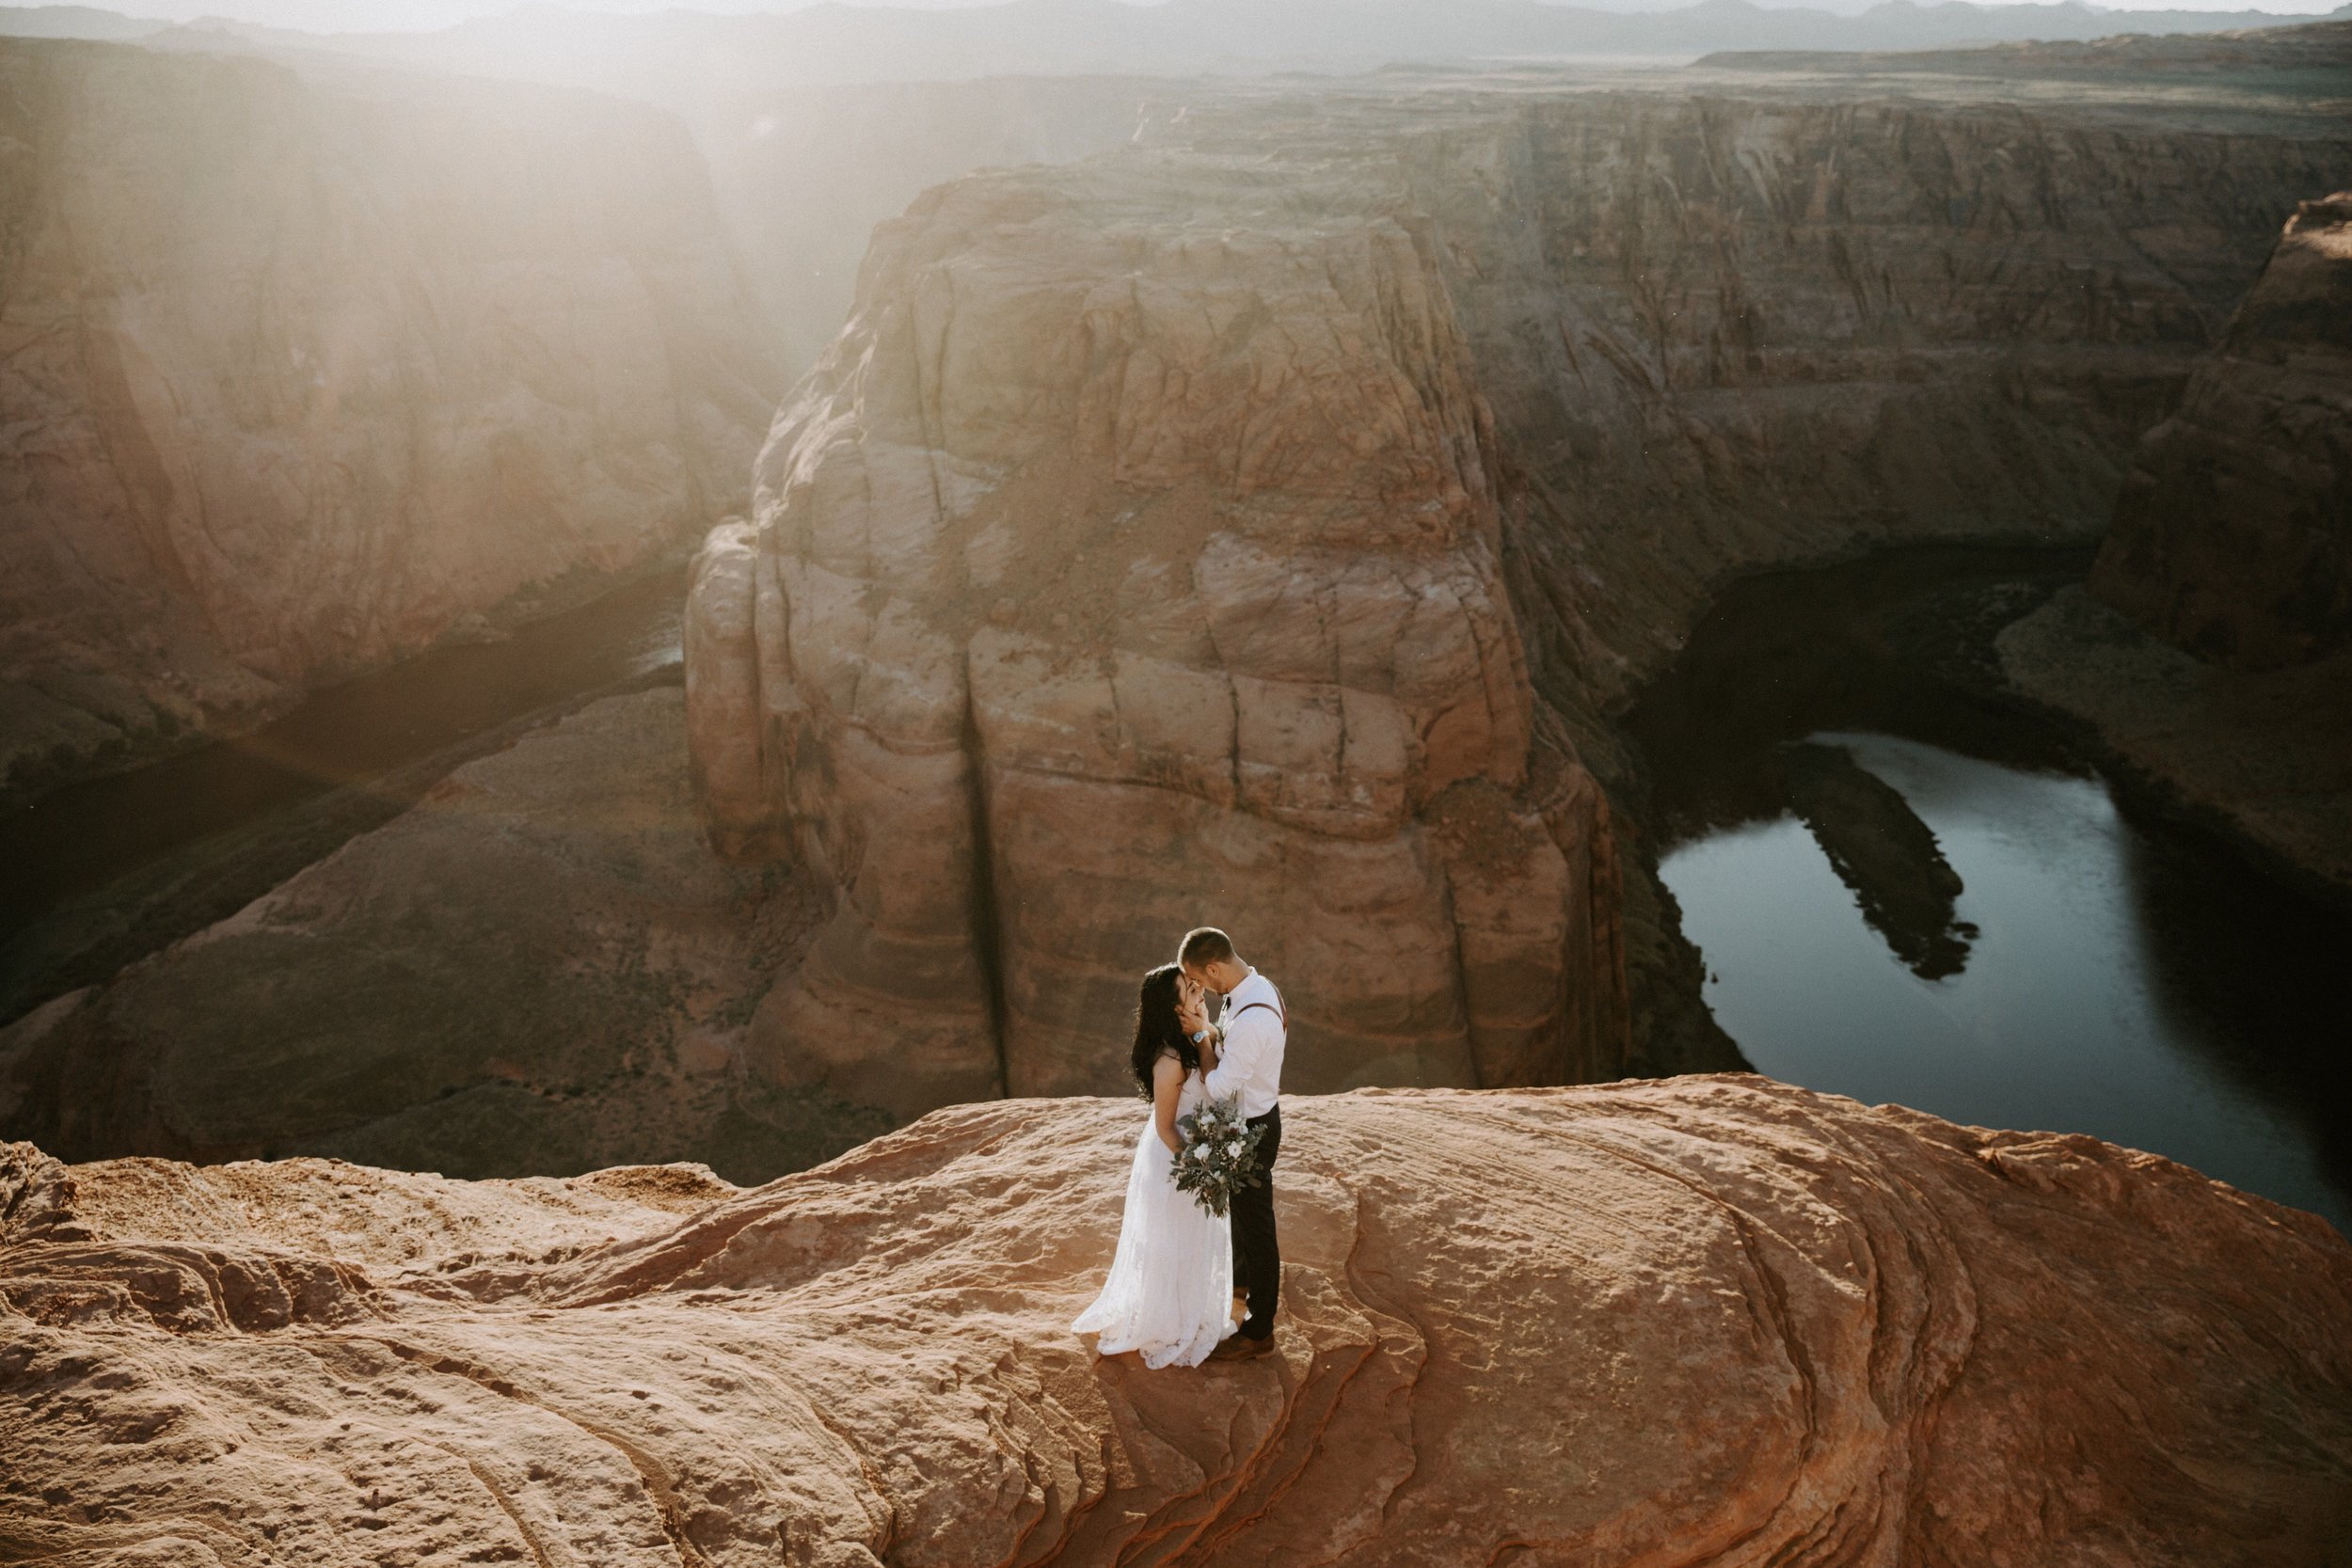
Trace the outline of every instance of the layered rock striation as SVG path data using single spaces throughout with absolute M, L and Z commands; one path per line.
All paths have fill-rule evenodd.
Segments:
M 806 968 L 771 992 L 756 1033 L 773 1070 L 904 1110 L 980 1093 L 1103 1088 L 1115 1082 L 1123 987 L 1186 925 L 1216 920 L 1294 989 L 1302 1085 L 1554 1083 L 1684 1063 L 1630 1037 L 1627 999 L 1671 942 L 1619 867 L 1639 859 L 1596 775 L 1623 790 L 1633 769 L 1607 721 L 1673 653 L 1706 598 L 1733 575 L 1920 539 L 2089 541 L 2103 525 L 2133 441 L 2177 390 L 2259 267 L 2275 214 L 2352 142 L 2312 135 L 2237 135 L 2017 112 L 1630 93 L 1368 90 L 1232 97 L 1153 131 L 1157 143 L 1064 170 L 977 174 L 931 193 L 876 238 L 850 327 L 783 411 L 763 459 L 754 523 L 714 534 L 698 566 L 689 626 L 692 747 L 716 843 L 739 857 L 800 856 L 837 893 L 838 911 Z
M 2280 215 L 2352 156 L 2352 136 L 2315 135 L 2292 117 L 2257 135 L 2011 107 L 1596 93 L 1539 101 L 1486 119 L 1399 138 L 1411 200 L 1444 238 L 1437 246 L 1505 454 L 1505 535 L 1527 576 L 1520 594 L 1537 681 L 1565 706 L 1616 713 L 1679 646 L 1699 609 L 1730 577 L 1926 540 L 2091 542 L 2105 527 L 2135 440 L 2162 415 L 2260 271 Z
M 1138 1103 L 1034 1100 L 947 1109 L 824 1166 L 745 1192 L 680 1165 L 469 1184 L 314 1161 L 199 1168 L 140 1159 L 66 1166 L 22 1144 L 0 1150 L 0 1541 L 10 1557 L 109 1562 L 454 1561 L 739 1564 L 1661 1562 L 2061 1561 L 2119 1567 L 2330 1561 L 2352 1495 L 2352 1249 L 2324 1223 L 2090 1138 L 1988 1132 L 1740 1077 L 1567 1091 L 1364 1093 L 1295 1101 L 1278 1195 L 1289 1269 L 1275 1357 L 1152 1373 L 1068 1333 L 1110 1261 Z
M 2090 581 L 2092 591 L 2152 631 L 2208 659 L 2246 671 L 2305 664 L 2352 645 L 2352 191 L 2299 204 L 2213 356 L 2195 373 L 2171 417 L 2149 432 L 2137 450 Z
M 7 40 L 0 51 L 0 248 L 8 283 L 0 309 L 8 478 L 0 485 L 0 788 L 20 793 L 205 729 L 232 729 L 286 707 L 308 686 L 392 660 L 447 635 L 579 595 L 642 564 L 732 508 L 779 388 L 756 309 L 735 267 L 699 158 L 684 129 L 658 112 L 553 89 L 323 70 L 304 78 L 270 63 L 99 44 Z
M 902 1112 L 977 1096 L 1108 1090 L 1124 1073 L 1110 1021 L 1129 1011 L 1135 979 L 1192 924 L 1223 923 L 1286 989 L 1295 1027 L 1285 1081 L 1309 1092 L 1371 1082 L 1509 1085 L 1605 1073 L 1621 1054 L 1625 1024 L 1606 801 L 1531 695 L 1503 571 L 1486 416 L 1447 296 L 1414 230 L 1345 197 L 1224 161 L 1012 175 L 944 186 L 878 235 L 853 321 L 781 415 L 760 466 L 754 523 L 715 532 L 697 565 L 688 623 L 688 684 L 696 773 L 720 847 L 736 856 L 797 855 L 834 890 L 836 911 L 804 964 L 764 1000 L 754 1040 L 776 1071 Z

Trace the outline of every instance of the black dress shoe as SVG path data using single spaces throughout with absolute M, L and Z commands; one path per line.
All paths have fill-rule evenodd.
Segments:
M 1252 1338 L 1237 1332 L 1221 1341 L 1211 1354 L 1210 1359 L 1230 1361 L 1250 1359 L 1272 1354 L 1277 1349 L 1271 1334 L 1263 1338 Z

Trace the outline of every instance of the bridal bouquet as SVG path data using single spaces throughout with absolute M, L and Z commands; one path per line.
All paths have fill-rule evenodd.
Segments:
M 1234 1193 L 1243 1187 L 1262 1184 L 1265 1174 L 1257 1155 L 1263 1130 L 1250 1127 L 1239 1111 L 1239 1096 L 1212 1101 L 1176 1121 L 1182 1144 L 1174 1162 L 1174 1183 L 1214 1216 L 1227 1214 Z

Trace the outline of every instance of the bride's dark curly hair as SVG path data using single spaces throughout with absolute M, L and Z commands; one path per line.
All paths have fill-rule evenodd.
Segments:
M 1187 1072 L 1199 1069 L 1201 1061 L 1198 1048 L 1186 1035 L 1177 1016 L 1181 966 L 1171 963 L 1151 970 L 1143 978 L 1138 995 L 1131 1068 L 1140 1092 L 1147 1099 L 1152 1096 L 1154 1063 L 1164 1052 L 1174 1052 Z

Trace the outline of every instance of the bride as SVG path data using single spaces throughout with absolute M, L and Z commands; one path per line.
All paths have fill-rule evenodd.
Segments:
M 1211 1214 L 1173 1183 L 1173 1163 L 1181 1143 L 1175 1122 L 1205 1101 L 1204 1075 L 1216 1062 L 1186 1036 L 1179 1021 L 1179 1003 L 1198 990 L 1176 963 L 1150 971 L 1140 988 L 1131 1064 L 1137 1085 L 1153 1103 L 1134 1154 L 1115 1257 L 1102 1291 L 1073 1323 L 1074 1332 L 1098 1334 L 1098 1354 L 1138 1352 L 1147 1368 L 1199 1365 L 1236 1326 L 1230 1217 Z

